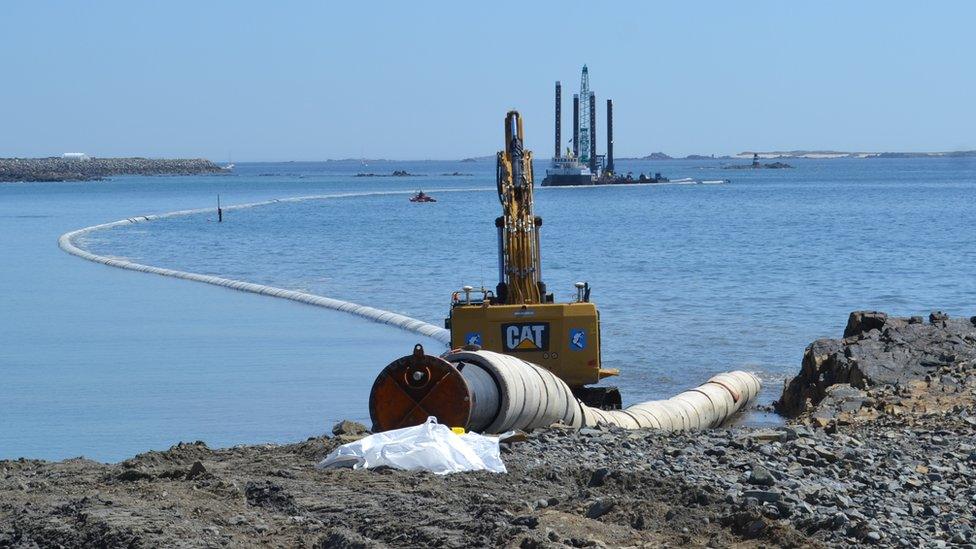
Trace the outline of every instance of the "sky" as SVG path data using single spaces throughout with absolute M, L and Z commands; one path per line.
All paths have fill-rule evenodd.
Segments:
M 515 108 L 523 114 L 528 147 L 544 158 L 553 154 L 553 82 L 563 82 L 563 136 L 571 136 L 572 93 L 578 89 L 580 68 L 587 63 L 598 106 L 598 152 L 605 152 L 605 99 L 613 98 L 615 155 L 640 156 L 659 150 L 672 155 L 736 153 L 747 150 L 827 149 L 853 151 L 928 151 L 976 149 L 976 2 L 778 2 L 571 2 L 385 2 L 129 1 L 71 2 L 5 0 L 0 15 L 0 156 L 46 156 L 78 151 L 97 156 L 205 157 L 217 161 L 323 160 L 335 158 L 452 159 L 493 154 L 500 147 L 505 111 Z

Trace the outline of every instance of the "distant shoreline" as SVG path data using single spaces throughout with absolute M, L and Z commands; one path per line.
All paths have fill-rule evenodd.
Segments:
M 630 161 L 700 160 L 735 160 L 752 159 L 755 153 L 762 159 L 817 159 L 864 158 L 976 158 L 976 150 L 969 150 L 934 152 L 854 152 L 823 150 L 793 150 L 791 151 L 745 151 L 732 155 L 713 155 L 692 154 L 684 156 L 674 156 L 661 152 L 656 152 L 640 157 L 627 157 L 617 156 L 615 160 Z M 457 160 L 461 162 L 471 162 L 494 161 L 495 155 L 489 156 L 471 157 Z M 538 157 L 537 160 L 546 160 Z
M 838 158 L 961 158 L 976 157 L 976 150 L 936 152 L 853 152 L 831 151 L 812 151 L 798 150 L 796 151 L 746 151 L 738 154 L 735 158 L 750 158 L 755 154 L 764 159 L 781 158 L 833 159 Z
M 866 158 L 976 158 L 976 150 L 937 152 L 852 152 L 820 150 L 795 150 L 793 151 L 744 151 L 734 155 L 702 155 L 694 154 L 681 157 L 673 157 L 665 153 L 657 152 L 641 157 L 617 157 L 617 160 L 730 160 L 752 159 L 754 154 L 763 159 L 817 159 Z
M 147 175 L 151 176 L 170 175 L 226 174 L 227 170 L 206 159 L 151 159 L 134 157 L 124 158 L 96 158 L 80 155 L 69 157 L 26 158 L 0 158 L 0 182 L 55 182 L 100 180 L 107 177 L 123 175 Z
M 43 158 L 0 158 L 0 183 L 21 182 L 59 182 L 96 181 L 115 176 L 150 176 L 217 175 L 233 173 L 230 166 L 224 168 L 207 159 L 151 159 L 139 157 L 100 158 L 92 157 L 47 157 Z M 721 161 L 724 165 L 734 161 L 751 160 L 756 153 L 759 159 L 770 160 L 801 159 L 810 160 L 897 158 L 976 158 L 976 150 L 943 152 L 857 152 L 796 150 L 798 151 L 746 151 L 733 155 L 690 155 L 675 157 L 659 152 L 640 157 L 615 157 L 619 161 Z M 426 160 L 350 159 L 339 160 L 331 159 L 312 161 L 244 161 L 239 164 L 284 164 L 302 162 L 321 163 L 351 162 L 364 163 L 433 162 L 494 163 L 495 155 L 462 159 Z M 377 177 L 390 175 L 365 172 L 358 177 Z M 455 172 L 438 175 L 471 176 L 470 173 Z M 535 161 L 541 164 L 548 163 L 549 159 L 536 157 Z M 411 176 L 420 175 L 405 172 L 394 174 Z

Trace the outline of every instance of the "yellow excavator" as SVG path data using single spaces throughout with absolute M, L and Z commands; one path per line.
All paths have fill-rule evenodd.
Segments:
M 518 111 L 509 111 L 504 119 L 505 150 L 498 152 L 496 182 L 503 215 L 495 220 L 498 244 L 498 284 L 494 290 L 466 286 L 453 294 L 450 314 L 444 323 L 451 332 L 451 348 L 478 348 L 515 356 L 544 367 L 562 379 L 585 404 L 605 409 L 619 409 L 621 404 L 620 392 L 614 387 L 590 387 L 605 377 L 617 375 L 619 370 L 601 368 L 599 312 L 590 299 L 590 286 L 577 281 L 575 301 L 557 304 L 541 278 L 540 235 L 542 219 L 534 215 L 532 153 L 524 148 L 522 119 Z
M 649 428 L 671 431 L 717 427 L 746 406 L 758 393 L 762 385 L 756 375 L 739 371 L 714 376 L 704 384 L 668 399 L 642 402 L 621 410 L 620 392 L 614 387 L 593 386 L 601 380 L 619 372 L 601 368 L 599 315 L 587 283 L 577 283 L 574 301 L 557 304 L 542 282 L 539 237 L 542 220 L 533 213 L 532 154 L 524 149 L 522 121 L 518 113 L 510 110 L 505 119 L 505 150 L 497 154 L 497 190 L 504 214 L 497 219 L 499 281 L 495 290 L 466 286 L 453 294 L 450 314 L 446 321 L 453 349 L 439 356 L 427 355 L 420 343 L 414 346 L 413 353 L 390 362 L 377 377 L 370 392 L 369 407 L 374 433 L 421 424 L 433 416 L 441 424 L 483 433 L 502 433 L 516 429 L 528 430 L 558 423 L 571 427 L 591 427 L 604 424 L 630 429 Z

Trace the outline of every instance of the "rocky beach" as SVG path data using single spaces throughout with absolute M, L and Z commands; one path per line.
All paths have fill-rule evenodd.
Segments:
M 781 546 L 974 546 L 976 491 L 976 321 L 933 313 L 927 317 L 895 318 L 876 312 L 853 312 L 842 338 L 814 341 L 805 351 L 800 373 L 787 383 L 775 408 L 787 417 L 782 425 L 770 428 L 732 427 L 703 432 L 667 433 L 599 428 L 576 431 L 557 426 L 516 436 L 501 445 L 508 474 L 470 473 L 444 476 L 394 470 L 317 470 L 314 465 L 337 446 L 365 435 L 365 427 L 351 422 L 339 423 L 327 434 L 294 444 L 212 449 L 200 442 L 179 444 L 166 451 L 144 453 L 117 464 L 103 464 L 79 458 L 55 463 L 27 459 L 0 461 L 0 547 L 212 547 L 223 546 L 346 547 L 489 546 L 534 547 Z
M 49 157 L 47 158 L 0 158 L 0 182 L 49 182 L 98 180 L 113 176 L 128 175 L 194 175 L 227 173 L 224 169 L 206 159 L 152 159 L 135 157 L 123 158 L 75 158 Z

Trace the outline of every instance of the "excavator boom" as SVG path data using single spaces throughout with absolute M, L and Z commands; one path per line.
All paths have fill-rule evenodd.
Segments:
M 499 198 L 504 214 L 495 221 L 499 232 L 499 283 L 496 289 L 499 301 L 510 304 L 540 304 L 545 297 L 545 287 L 541 280 L 541 265 L 538 230 L 541 225 L 541 219 L 533 215 L 533 190 L 532 153 L 524 149 L 522 119 L 517 111 L 509 111 L 505 120 L 505 150 L 498 152 L 496 181 Z

